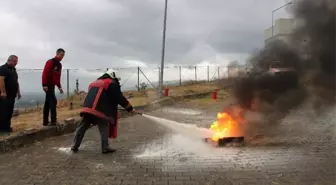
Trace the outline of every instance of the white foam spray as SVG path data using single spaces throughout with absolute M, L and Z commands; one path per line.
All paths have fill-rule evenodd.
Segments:
M 194 110 L 193 109 L 177 108 L 173 108 L 167 107 L 169 108 L 163 108 L 162 110 L 163 112 L 167 112 L 176 114 L 187 115 L 196 115 L 194 116 L 200 115 L 204 112 L 200 111 Z
M 212 133 L 210 129 L 198 127 L 197 125 L 182 123 L 181 123 L 174 121 L 157 117 L 145 114 L 143 114 L 143 116 L 153 121 L 154 122 L 163 126 L 170 129 L 175 132 L 191 139 L 201 139 L 208 138 Z
M 70 154 L 71 150 L 70 151 L 70 147 L 62 147 L 56 148 L 58 147 L 54 147 L 52 148 L 58 150 L 58 151 L 63 153 Z
M 156 123 L 169 129 L 173 131 L 173 134 L 154 141 L 141 153 L 134 156 L 137 159 L 146 160 L 150 160 L 159 158 L 164 158 L 162 166 L 162 171 L 170 171 L 168 170 L 183 168 L 191 166 L 194 167 L 199 165 L 200 166 L 204 165 L 202 158 L 210 158 L 223 159 L 224 161 L 232 159 L 226 158 L 222 158 L 228 154 L 236 153 L 238 149 L 227 149 L 224 151 L 223 149 L 214 147 L 208 143 L 204 142 L 204 138 L 211 136 L 211 131 L 206 128 L 201 128 L 193 124 L 180 123 L 178 122 L 144 114 L 144 117 L 151 120 Z M 211 166 L 216 166 L 221 165 L 221 163 L 215 163 Z M 170 167 L 166 169 L 167 165 Z
M 163 147 L 156 144 L 150 146 L 152 147 L 146 149 L 142 154 L 135 156 L 138 158 L 148 158 L 164 156 L 169 157 L 173 157 L 177 155 L 191 155 L 195 157 L 197 156 L 199 157 L 213 155 L 215 151 L 215 148 L 204 142 L 204 138 L 207 138 L 212 135 L 210 130 L 206 128 L 202 128 L 192 124 L 181 123 L 174 121 L 153 116 L 149 115 L 143 114 L 143 116 L 162 126 L 163 126 L 173 131 L 173 135 L 168 138 L 170 145 Z

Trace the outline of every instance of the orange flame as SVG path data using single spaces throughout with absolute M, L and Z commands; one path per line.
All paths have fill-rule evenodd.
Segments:
M 238 115 L 233 118 L 233 116 L 229 113 L 227 112 L 217 113 L 217 120 L 213 122 L 213 123 L 210 127 L 210 131 L 212 132 L 211 139 L 216 142 L 220 139 L 222 138 L 229 137 L 239 137 L 243 135 L 242 132 L 241 124 L 239 124 L 244 122 L 242 118 Z M 235 110 L 233 110 L 232 114 L 236 115 Z M 236 109 L 238 112 L 242 110 L 240 109 Z
M 236 121 L 232 119 L 232 118 L 228 113 L 224 112 L 225 113 L 218 113 L 217 116 L 217 121 L 213 121 L 215 122 L 210 126 L 210 130 L 213 132 L 211 138 L 212 140 L 216 142 L 220 139 L 226 137 L 230 137 L 230 133 L 233 127 L 236 123 Z

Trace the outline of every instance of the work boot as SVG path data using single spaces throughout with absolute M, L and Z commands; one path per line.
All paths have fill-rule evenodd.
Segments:
M 9 127 L 7 130 L 7 132 L 12 133 L 13 131 L 12 127 Z
M 57 125 L 57 121 L 54 121 L 50 122 L 49 126 L 56 126 Z
M 11 133 L 6 130 L 0 130 L 0 136 L 6 136 L 11 135 L 9 134 Z
M 2 128 L 0 131 L 0 132 L 7 133 L 12 133 L 13 131 L 14 130 L 10 127 L 8 128 Z
M 48 126 L 49 122 L 50 121 L 43 121 L 43 126 Z
M 78 148 L 71 147 L 71 151 L 74 153 L 77 153 L 79 151 Z
M 108 147 L 103 149 L 102 150 L 102 154 L 105 154 L 112 153 L 116 152 L 116 149 L 115 149 Z
M 111 148 L 110 149 L 108 140 L 103 139 L 101 142 L 102 153 L 105 154 L 109 153 L 113 153 L 116 152 L 116 149 Z

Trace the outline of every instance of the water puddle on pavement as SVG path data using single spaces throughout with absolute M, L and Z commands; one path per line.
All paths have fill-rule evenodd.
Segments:
M 53 147 L 54 150 L 56 150 L 61 153 L 68 154 L 72 154 L 71 149 L 71 147 L 69 146 L 67 147 Z M 95 145 L 95 142 L 93 141 L 86 141 L 82 143 L 80 148 L 82 149 L 89 148 L 94 145 Z
M 54 149 L 56 149 L 60 152 L 68 154 L 71 152 L 70 147 L 60 147 L 58 148 L 54 147 Z

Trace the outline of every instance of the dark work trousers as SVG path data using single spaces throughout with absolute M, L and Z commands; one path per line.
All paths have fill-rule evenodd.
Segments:
M 0 98 L 0 131 L 10 131 L 11 129 L 11 119 L 13 114 L 15 102 L 15 96 L 13 97 Z
M 55 93 L 55 87 L 49 86 L 48 85 L 48 90 L 46 93 L 45 101 L 44 105 L 43 114 L 43 124 L 46 125 L 48 124 L 49 118 L 49 113 L 50 111 L 51 123 L 55 123 L 57 120 L 57 115 L 56 111 L 57 99 Z
M 91 124 L 96 125 L 97 125 L 98 128 L 100 133 L 101 139 L 101 146 L 102 150 L 107 149 L 109 146 L 108 140 L 109 132 L 109 122 L 107 121 L 92 115 L 86 114 L 82 117 L 81 121 L 76 130 L 72 148 L 74 149 L 78 149 L 84 137 L 86 131 L 90 128 Z

